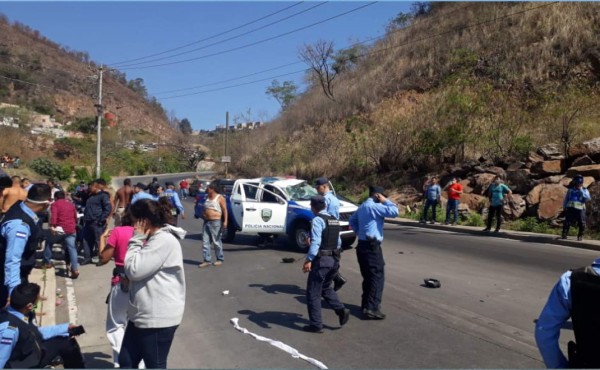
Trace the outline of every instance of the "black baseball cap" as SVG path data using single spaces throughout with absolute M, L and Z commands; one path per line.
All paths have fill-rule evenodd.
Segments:
M 326 203 L 325 201 L 325 197 L 324 197 L 320 195 L 314 195 L 316 196 L 312 196 L 310 200 L 311 207 L 320 208 L 324 207 Z
M 321 177 L 317 179 L 315 183 L 315 186 L 319 186 L 328 184 L 329 182 L 328 178 L 326 177 Z
M 142 190 L 147 190 L 147 186 L 144 184 L 140 182 L 136 184 L 135 187 L 137 187 L 141 189 Z
M 378 186 L 373 185 L 369 186 L 369 195 L 371 196 L 376 193 L 380 193 L 381 194 L 385 197 L 387 197 L 386 193 L 385 195 L 385 190 L 383 187 L 379 186 Z

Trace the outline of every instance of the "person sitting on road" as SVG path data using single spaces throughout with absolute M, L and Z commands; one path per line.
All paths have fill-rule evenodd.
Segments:
M 589 266 L 565 272 L 553 288 L 535 326 L 535 339 L 545 364 L 549 368 L 600 368 L 600 358 L 598 354 L 598 340 L 597 336 L 600 331 L 600 321 L 597 316 L 600 309 L 600 257 Z M 568 361 L 559 346 L 560 330 L 571 317 L 575 340 L 568 343 Z

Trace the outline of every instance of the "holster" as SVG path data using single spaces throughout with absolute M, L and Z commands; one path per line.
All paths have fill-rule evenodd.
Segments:
M 331 256 L 337 259 L 338 261 L 341 257 L 341 248 L 339 248 L 335 250 L 319 250 L 318 254 L 316 254 L 320 257 L 329 256 Z

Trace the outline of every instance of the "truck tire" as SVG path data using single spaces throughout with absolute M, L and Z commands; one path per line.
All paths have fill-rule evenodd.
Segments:
M 345 250 L 352 249 L 352 246 L 356 240 L 356 236 L 354 236 L 350 237 L 342 238 L 342 249 Z
M 236 231 L 236 227 L 232 226 L 231 221 L 228 225 L 227 229 L 224 229 L 221 236 L 221 240 L 224 242 L 229 243 L 233 241 L 235 237 Z
M 307 252 L 308 248 L 306 241 L 310 236 L 310 231 L 311 227 L 309 223 L 305 221 L 301 221 L 296 224 L 290 237 L 291 244 L 297 249 L 302 252 Z

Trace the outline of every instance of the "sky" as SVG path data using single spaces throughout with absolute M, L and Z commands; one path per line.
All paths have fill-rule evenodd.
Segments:
M 408 12 L 412 2 L 366 2 L 344 1 L 318 2 L 314 1 L 298 2 L 265 1 L 219 2 L 190 1 L 172 2 L 144 1 L 108 1 L 98 2 L 76 1 L 54 2 L 0 1 L 0 11 L 12 21 L 19 21 L 39 31 L 48 38 L 73 50 L 88 52 L 94 61 L 125 72 L 128 79 L 142 78 L 150 94 L 156 97 L 168 112 L 174 112 L 178 119 L 188 118 L 194 129 L 212 130 L 219 124 L 225 124 L 225 113 L 229 112 L 231 123 L 242 115 L 249 116 L 254 121 L 260 120 L 267 121 L 277 116 L 280 110 L 279 102 L 265 93 L 272 80 L 292 81 L 304 90 L 303 71 L 308 67 L 298 59 L 298 51 L 304 44 L 312 44 L 319 40 L 333 41 L 336 49 L 348 47 L 354 43 L 369 40 L 383 35 L 387 24 L 400 12 Z M 162 66 L 156 65 L 188 60 L 194 60 Z

